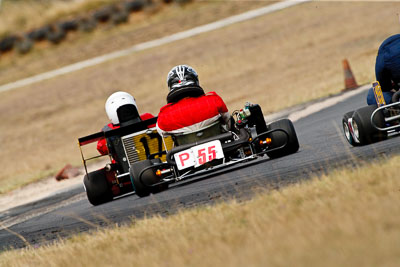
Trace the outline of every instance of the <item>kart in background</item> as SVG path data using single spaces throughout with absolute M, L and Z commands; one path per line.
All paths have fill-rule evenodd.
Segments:
M 386 104 L 382 92 L 379 82 L 373 82 L 373 89 L 377 105 L 370 105 L 344 114 L 342 121 L 343 130 L 346 140 L 353 146 L 360 146 L 384 140 L 391 136 L 399 134 L 400 128 L 400 104 L 399 99 L 400 95 L 400 91 L 396 92 L 393 96 L 391 104 Z
M 147 160 L 153 163 L 160 163 L 166 160 L 166 153 L 164 148 L 171 149 L 173 143 L 171 138 L 166 138 L 163 140 L 157 132 L 155 127 L 147 128 L 156 123 L 157 118 L 153 118 L 148 120 L 122 123 L 120 128 L 104 132 L 100 132 L 80 138 L 78 140 L 80 150 L 86 174 L 83 180 L 84 187 L 89 201 L 92 205 L 99 205 L 113 200 L 114 198 L 134 191 L 130 174 L 130 166 L 136 162 Z M 105 137 L 110 151 L 108 155 L 98 155 L 86 158 L 81 147 L 98 141 Z M 109 157 L 109 162 L 102 168 L 88 173 L 87 162 L 88 161 L 97 159 L 101 157 Z
M 147 196 L 152 193 L 156 193 L 167 189 L 169 184 L 194 177 L 236 164 L 253 160 L 266 155 L 272 159 L 282 157 L 297 152 L 299 148 L 299 144 L 295 130 L 291 121 L 286 118 L 266 125 L 260 106 L 247 103 L 243 110 L 233 112 L 231 120 L 232 124 L 230 131 L 222 131 L 220 121 L 199 131 L 189 134 L 172 136 L 174 147 L 166 150 L 166 162 L 159 162 L 149 159 L 142 160 L 131 164 L 129 172 L 136 194 L 141 197 Z

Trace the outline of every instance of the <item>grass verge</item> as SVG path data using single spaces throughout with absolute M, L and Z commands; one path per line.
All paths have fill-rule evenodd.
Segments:
M 96 10 L 96 8 L 111 4 L 120 3 L 123 1 L 107 0 L 94 0 L 74 1 L 52 0 L 54 1 L 38 0 L 27 0 L 21 1 L 3 0 L 0 6 L 0 37 L 8 33 L 23 33 L 36 27 L 41 27 L 51 23 L 58 22 L 63 19 L 68 18 L 87 15 L 87 12 Z
M 84 234 L 47 246 L 5 252 L 0 255 L 0 266 L 114 266 L 130 264 L 137 266 L 325 266 L 397 266 L 400 259 L 400 208 L 398 204 L 400 200 L 400 181 L 397 177 L 399 156 L 349 170 L 334 171 L 331 175 L 312 179 L 302 183 L 286 187 L 281 190 L 261 194 L 252 200 L 243 203 L 231 202 L 184 211 L 166 218 L 157 217 L 136 221 L 129 226 L 114 227 L 97 231 L 91 234 Z

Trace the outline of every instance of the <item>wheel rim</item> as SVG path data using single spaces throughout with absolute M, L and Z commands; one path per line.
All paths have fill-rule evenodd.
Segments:
M 359 131 L 359 129 L 357 124 L 353 119 L 353 121 L 352 125 L 354 134 L 358 140 L 360 140 Z
M 347 123 L 344 122 L 343 125 L 345 136 L 350 143 L 351 140 L 351 134 L 348 126 Z

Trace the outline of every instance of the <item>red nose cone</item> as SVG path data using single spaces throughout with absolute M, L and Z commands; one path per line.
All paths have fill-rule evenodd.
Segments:
M 179 80 L 179 83 L 181 83 L 181 80 Z

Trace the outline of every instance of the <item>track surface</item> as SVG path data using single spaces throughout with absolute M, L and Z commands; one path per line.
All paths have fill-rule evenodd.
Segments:
M 270 160 L 266 157 L 248 164 L 226 170 L 221 173 L 184 182 L 173 186 L 167 191 L 144 198 L 139 198 L 135 195 L 130 195 L 100 206 L 94 207 L 90 205 L 86 199 L 82 188 L 78 188 L 72 191 L 46 200 L 33 203 L 12 209 L 0 216 L 0 222 L 12 219 L 16 220 L 36 210 L 41 211 L 42 215 L 23 220 L 19 223 L 0 231 L 0 250 L 12 247 L 17 248 L 26 246 L 28 243 L 32 245 L 41 245 L 60 238 L 99 227 L 124 223 L 129 223 L 132 219 L 157 214 L 162 216 L 171 214 L 180 209 L 212 203 L 234 197 L 241 200 L 250 198 L 258 189 L 275 189 L 308 178 L 312 175 L 325 173 L 332 169 L 346 165 L 351 167 L 358 164 L 359 160 L 366 161 L 374 159 L 383 155 L 398 154 L 400 150 L 399 139 L 395 138 L 367 146 L 354 148 L 349 146 L 343 137 L 341 125 L 342 115 L 346 112 L 356 109 L 365 105 L 365 91 L 333 106 L 294 122 L 300 143 L 300 152 L 280 159 Z M 43 214 L 46 209 L 51 211 Z

